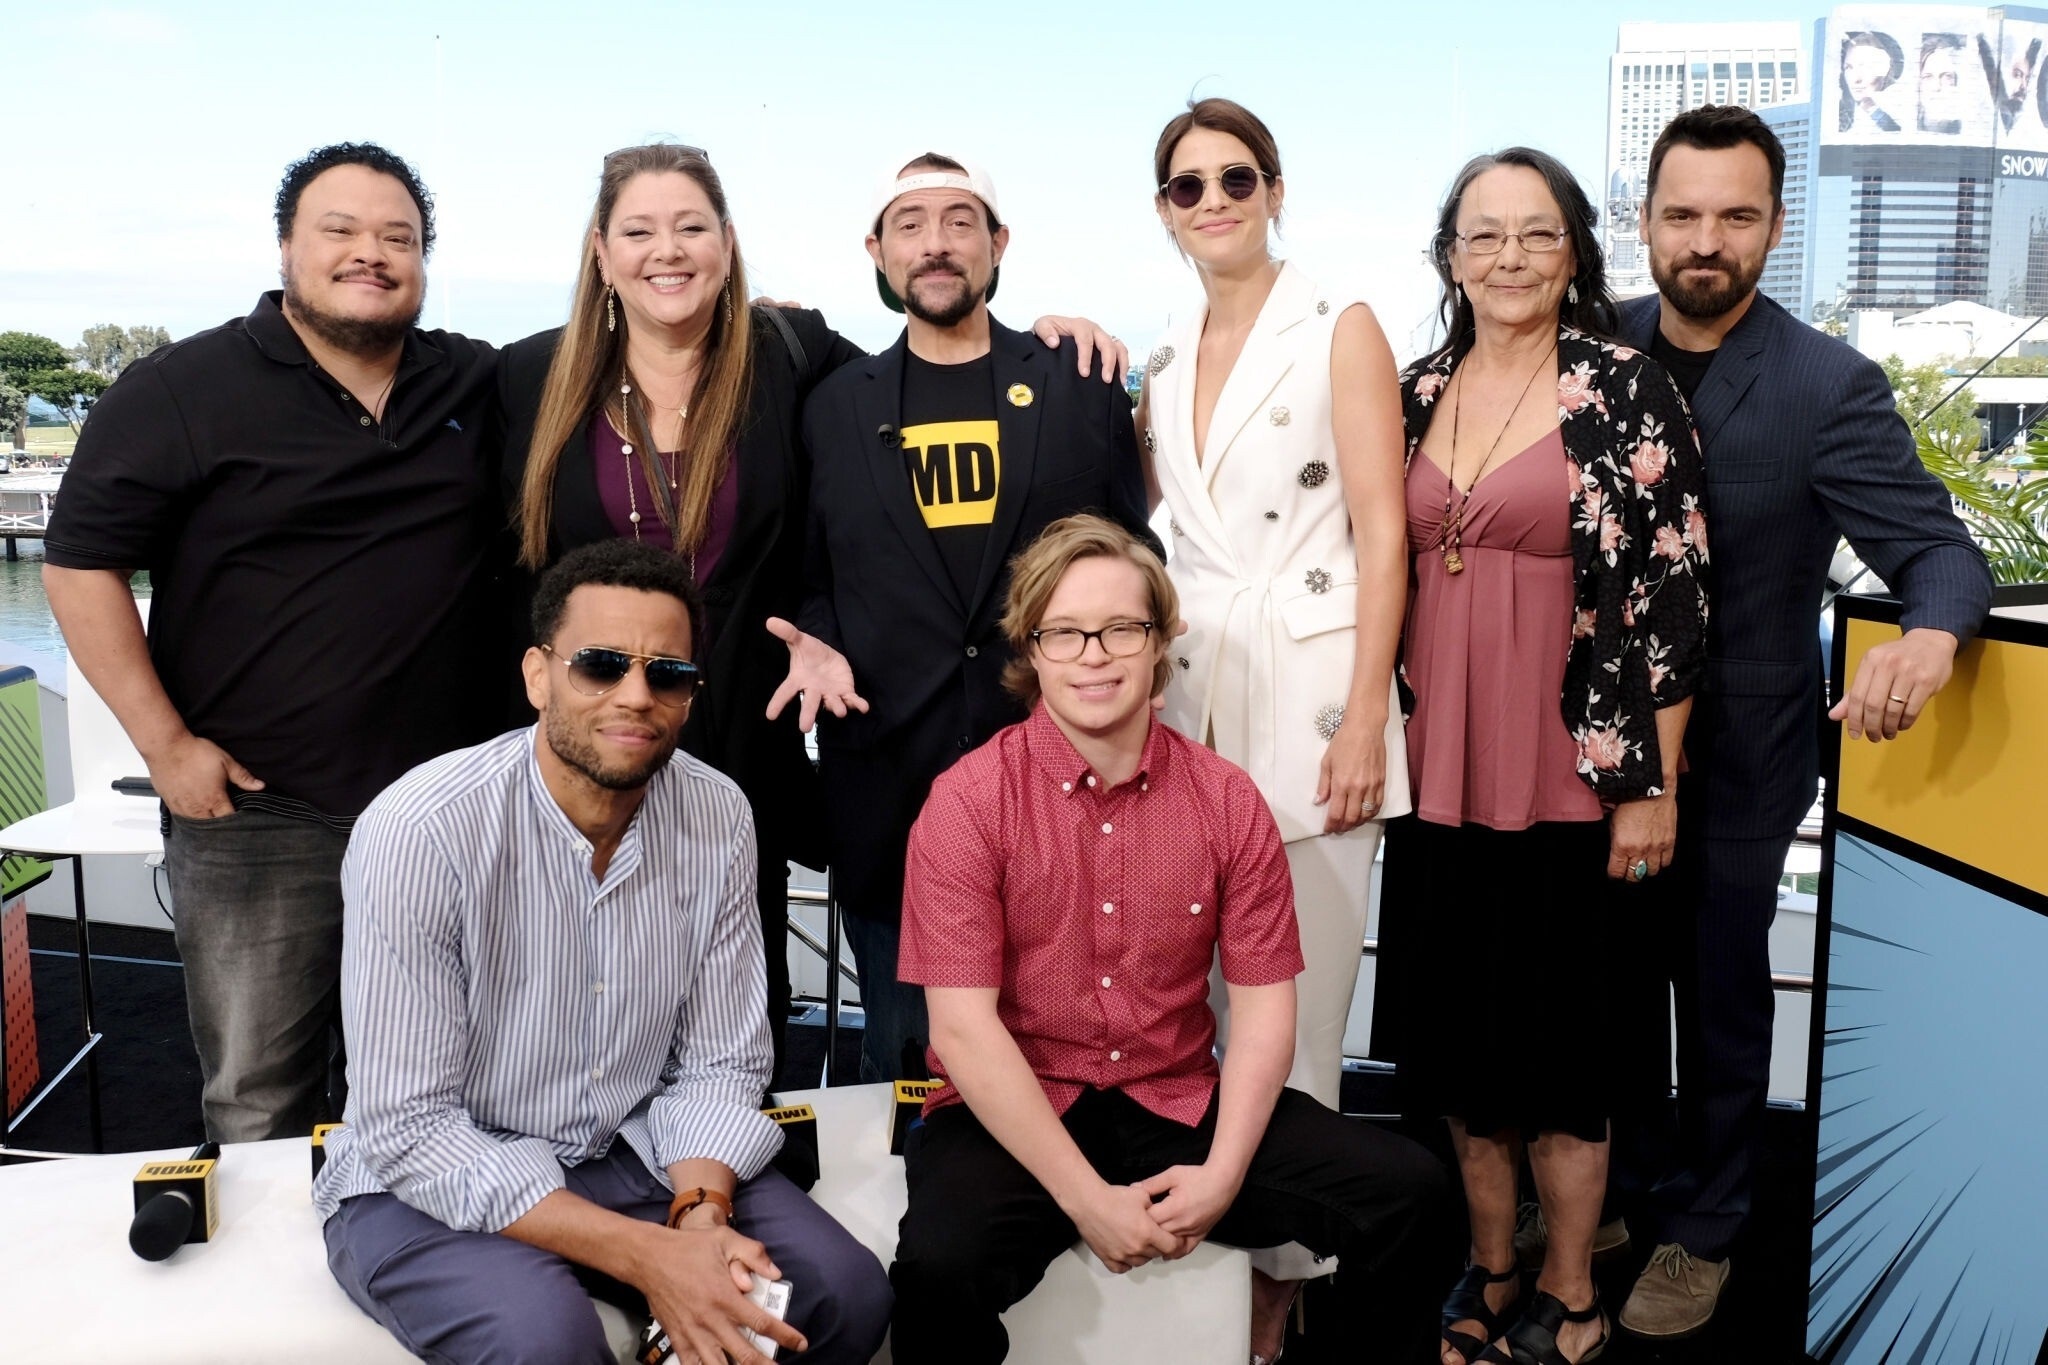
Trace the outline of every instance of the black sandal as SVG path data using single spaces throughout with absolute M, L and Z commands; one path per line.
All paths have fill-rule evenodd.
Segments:
M 1489 1345 L 1478 1360 L 1496 1365 L 1585 1365 L 1598 1357 L 1612 1338 L 1612 1330 L 1604 1312 L 1596 1289 L 1592 1303 L 1583 1310 L 1569 1310 L 1561 1300 L 1546 1292 L 1538 1291 L 1521 1317 L 1503 1336 L 1508 1351 L 1504 1354 L 1498 1346 Z M 1557 1329 L 1566 1322 L 1583 1323 L 1598 1320 L 1602 1332 L 1597 1342 L 1576 1362 L 1569 1362 L 1557 1346 Z
M 1486 1286 L 1518 1280 L 1521 1274 L 1518 1265 L 1496 1275 L 1479 1264 L 1468 1264 L 1444 1302 L 1441 1315 L 1440 1339 L 1470 1365 L 1478 1360 L 1494 1338 L 1503 1333 L 1514 1299 L 1507 1308 L 1497 1312 L 1488 1306 L 1484 1293 Z M 1480 1322 L 1487 1335 L 1483 1339 L 1453 1329 L 1453 1324 L 1467 1320 Z

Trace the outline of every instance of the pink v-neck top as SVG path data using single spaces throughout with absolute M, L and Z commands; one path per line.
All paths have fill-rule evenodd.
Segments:
M 1603 815 L 1599 799 L 1577 775 L 1578 747 L 1561 718 L 1560 700 L 1575 602 L 1565 449 L 1556 429 L 1480 479 L 1466 504 L 1461 542 L 1464 571 L 1453 576 L 1445 567 L 1440 538 L 1449 481 L 1436 463 L 1419 450 L 1410 461 L 1406 483 L 1409 547 L 1415 563 L 1403 651 L 1404 673 L 1417 699 L 1405 733 L 1417 814 L 1433 823 L 1517 830 L 1538 822 L 1594 820 Z

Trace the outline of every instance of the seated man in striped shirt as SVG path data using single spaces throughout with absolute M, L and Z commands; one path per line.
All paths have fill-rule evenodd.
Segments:
M 1168 684 L 1177 595 L 1159 559 L 1124 528 L 1082 514 L 1054 522 L 1014 563 L 1002 627 L 1015 655 L 1004 680 L 1033 710 L 938 778 L 909 838 L 900 976 L 926 988 L 934 1072 L 947 1083 L 928 1098 L 920 1142 L 907 1152 L 908 1205 L 892 1275 L 897 1296 L 892 1352 L 897 1365 L 976 1365 L 1004 1360 L 1009 1342 L 998 1315 L 1028 1294 L 1053 1258 L 1080 1237 L 1113 1272 L 1185 1255 L 1206 1238 L 1249 1248 L 1301 1247 L 1342 1261 L 1324 1325 L 1354 1360 L 1406 1361 L 1426 1355 L 1434 1323 L 1417 1267 L 1429 1267 L 1430 1215 L 1440 1207 L 1445 1170 L 1420 1147 L 1286 1089 L 1295 1033 L 1295 978 L 1303 967 L 1290 873 L 1273 816 L 1246 772 L 1153 718 L 1152 699 Z M 1261 1279 L 1254 1297 L 1252 1360 L 1277 1357 L 1292 1283 Z M 1219 1074 L 1208 973 L 1218 950 L 1233 1023 Z
M 418 1356 L 447 1361 L 610 1362 L 589 1291 L 638 1290 L 685 1360 L 764 1362 L 739 1331 L 754 1330 L 812 1361 L 867 1362 L 886 1331 L 891 1295 L 877 1260 L 768 1163 L 782 1139 L 758 1107 L 771 1067 L 751 811 L 734 784 L 676 748 L 698 677 L 690 661 L 701 607 L 683 558 L 614 540 L 570 553 L 540 581 L 523 677 L 541 724 L 421 765 L 382 793 L 359 819 L 344 862 L 343 1013 L 352 1051 L 347 1127 L 331 1137 L 315 1193 L 334 1275 L 352 1298 Z M 786 1324 L 746 1300 L 751 1272 L 793 1283 Z

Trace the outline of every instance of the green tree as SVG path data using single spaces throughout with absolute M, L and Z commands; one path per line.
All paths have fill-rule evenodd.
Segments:
M 55 340 L 35 334 L 17 331 L 0 332 L 0 374 L 14 378 L 18 387 L 20 374 L 33 371 L 68 367 L 72 361 L 70 353 Z
M 78 364 L 111 380 L 117 377 L 127 365 L 171 341 L 168 332 L 160 326 L 133 326 L 125 328 L 109 323 L 86 328 L 79 346 L 72 348 L 70 355 Z
M 71 363 L 69 353 L 57 342 L 37 334 L 15 331 L 0 332 L 0 380 L 4 380 L 26 395 L 37 392 L 25 376 L 48 370 L 63 369 Z M 26 406 L 25 399 L 20 412 L 7 427 L 12 433 L 12 446 L 19 448 L 26 444 Z
M 13 448 L 20 448 L 25 444 L 24 431 L 27 408 L 27 395 L 4 376 L 0 374 L 0 429 L 9 432 Z
M 1930 364 L 1909 369 L 1895 355 L 1883 363 L 1900 411 L 1912 429 L 1922 464 L 1940 478 L 1957 504 L 1959 514 L 1985 552 L 1996 581 L 2003 584 L 2048 582 L 2048 433 L 2037 427 L 2024 454 L 1978 458 L 1982 430 L 1974 415 L 1975 402 L 1967 387 L 1927 416 L 1955 381 L 1939 365 Z
M 106 377 L 92 371 L 66 367 L 33 371 L 9 377 L 24 391 L 58 408 L 75 433 L 83 423 L 86 412 L 111 383 Z

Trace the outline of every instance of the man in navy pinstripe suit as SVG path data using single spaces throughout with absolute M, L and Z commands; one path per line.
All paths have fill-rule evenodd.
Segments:
M 1707 1325 L 1729 1272 L 1729 1250 L 1749 1210 L 1770 1064 L 1773 1004 L 1767 938 L 1789 843 L 1816 794 L 1821 677 L 1815 625 L 1827 566 L 1842 535 L 1903 601 L 1902 638 L 1871 650 L 1830 715 L 1855 739 L 1888 740 L 1910 726 L 1950 676 L 1956 650 L 1974 634 L 1989 605 L 1991 574 L 1938 481 L 1924 470 L 1880 368 L 1842 343 L 1802 323 L 1755 290 L 1767 255 L 1782 234 L 1784 153 L 1774 133 L 1747 109 L 1708 106 L 1676 117 L 1653 148 L 1640 224 L 1660 293 L 1624 306 L 1624 338 L 1662 361 L 1692 402 L 1707 468 L 1715 593 L 1708 672 L 1687 736 L 1677 858 L 1664 890 L 1681 913 L 1669 959 L 1678 1008 L 1679 1119 L 1677 1133 L 1618 1134 L 1622 1151 L 1638 1146 L 1653 1177 L 1657 1248 L 1620 1317 L 1623 1326 L 1648 1338 L 1684 1337 Z

